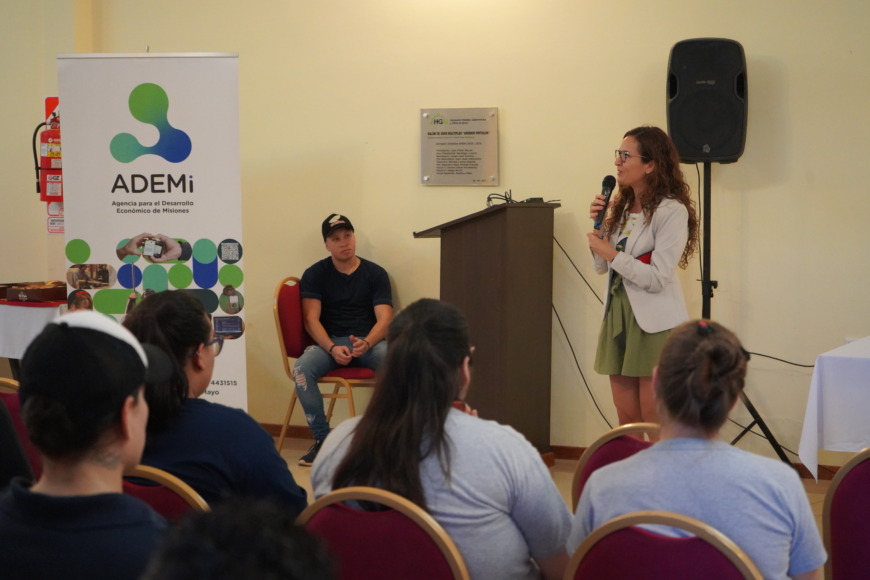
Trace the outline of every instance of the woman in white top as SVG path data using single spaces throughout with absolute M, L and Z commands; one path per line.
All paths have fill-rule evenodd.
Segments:
M 657 127 L 643 126 L 628 131 L 615 155 L 618 189 L 609 205 L 602 228 L 587 234 L 597 274 L 609 273 L 607 299 L 594 367 L 598 373 L 609 375 L 613 397 L 620 424 L 636 422 L 658 422 L 652 391 L 651 375 L 669 330 L 689 319 L 676 271 L 677 266 L 685 269 L 698 243 L 698 219 L 680 167 L 678 150 L 666 133 Z M 590 216 L 594 219 L 605 205 L 604 195 L 598 195 L 591 205 Z

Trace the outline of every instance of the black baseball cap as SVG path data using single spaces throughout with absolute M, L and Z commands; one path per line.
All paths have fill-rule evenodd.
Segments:
M 95 311 L 83 310 L 62 315 L 47 325 L 28 347 L 21 362 L 19 397 L 23 406 L 31 396 L 50 398 L 62 403 L 75 424 L 97 420 L 104 416 L 118 411 L 126 398 L 146 382 L 150 384 L 168 381 L 172 372 L 172 362 L 162 350 L 150 344 L 141 344 L 131 332 L 107 316 Z
M 354 228 L 348 217 L 334 213 L 328 216 L 322 223 L 322 233 L 324 241 L 336 230 L 341 229 L 347 229 L 354 232 Z

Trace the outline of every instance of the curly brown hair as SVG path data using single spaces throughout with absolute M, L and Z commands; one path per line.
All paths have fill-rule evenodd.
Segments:
M 652 126 L 642 126 L 627 131 L 623 137 L 633 137 L 638 143 L 638 151 L 644 163 L 655 162 L 655 169 L 645 176 L 648 194 L 641 197 L 641 205 L 647 224 L 651 219 L 661 201 L 666 198 L 675 199 L 684 205 L 688 211 L 688 240 L 678 265 L 684 269 L 688 266 L 688 261 L 697 249 L 699 234 L 699 223 L 694 202 L 691 197 L 690 190 L 681 170 L 679 154 L 673 142 L 662 129 Z M 613 201 L 604 224 L 605 231 L 609 233 L 617 230 L 625 220 L 635 200 L 635 193 L 632 187 L 621 188 Z

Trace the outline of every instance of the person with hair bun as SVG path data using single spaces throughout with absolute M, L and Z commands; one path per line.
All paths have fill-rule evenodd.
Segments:
M 467 565 L 472 579 L 561 579 L 568 559 L 564 547 L 570 527 L 570 514 L 538 452 L 518 431 L 452 407 L 454 402 L 464 400 L 470 383 L 472 351 L 467 323 L 459 310 L 439 300 L 421 299 L 407 307 L 393 319 L 387 334 L 387 350 L 369 406 L 363 415 L 345 421 L 332 431 L 313 464 L 311 478 L 316 498 L 336 489 L 355 485 L 373 486 L 397 493 L 427 510 L 454 540 Z
M 593 529 L 613 518 L 638 510 L 667 510 L 695 518 L 720 530 L 746 552 L 767 579 L 819 579 L 826 556 L 805 490 L 796 471 L 780 461 L 743 451 L 719 439 L 719 432 L 743 390 L 749 354 L 730 330 L 710 320 L 689 321 L 672 330 L 652 377 L 661 421 L 660 441 L 642 452 L 594 471 L 583 488 L 567 547 L 572 552 Z

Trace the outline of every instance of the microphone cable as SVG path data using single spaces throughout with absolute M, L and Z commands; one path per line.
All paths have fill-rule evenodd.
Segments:
M 552 237 L 559 248 L 564 254 L 575 270 L 598 301 L 603 305 L 604 303 L 601 297 L 599 297 L 587 279 L 579 269 L 575 263 L 567 252 L 555 236 Z
M 552 304 L 552 308 L 572 355 L 576 367 L 583 381 L 585 387 L 593 403 L 599 414 L 610 429 L 614 428 L 601 408 L 593 393 L 580 365 L 577 355 L 566 329 L 556 308 L 555 304 Z M 555 236 L 553 236 L 553 240 L 563 253 L 594 296 L 603 305 L 603 301 L 595 291 L 587 279 Z
M 604 414 L 591 390 L 590 386 L 583 372 L 573 346 L 556 308 L 553 303 L 552 308 L 554 313 L 564 335 L 567 343 L 570 349 L 577 369 L 584 383 L 585 387 L 597 410 L 609 429 L 613 429 L 612 425 Z

